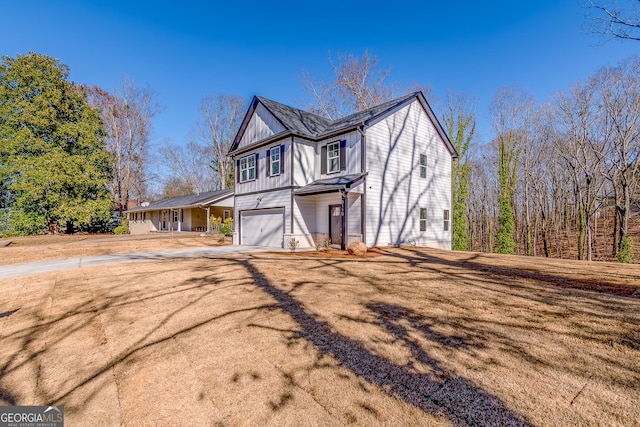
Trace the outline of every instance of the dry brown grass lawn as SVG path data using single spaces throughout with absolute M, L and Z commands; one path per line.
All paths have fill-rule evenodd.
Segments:
M 0 281 L 0 400 L 7 404 L 64 404 L 68 425 L 541 425 L 639 425 L 640 415 L 640 298 L 629 295 L 640 286 L 640 267 L 403 248 L 384 250 L 382 257 L 326 259 L 296 254 L 260 254 L 221 258 L 139 263 L 89 268 Z
M 88 256 L 147 251 L 181 249 L 194 247 L 219 246 L 218 237 L 200 237 L 198 233 L 179 233 L 172 234 L 163 233 L 136 236 L 100 234 L 54 235 L 20 237 L 6 238 L 12 243 L 7 246 L 0 245 L 0 265 L 40 261 L 53 259 L 83 257 Z M 226 238 L 224 244 L 230 244 L 232 239 Z

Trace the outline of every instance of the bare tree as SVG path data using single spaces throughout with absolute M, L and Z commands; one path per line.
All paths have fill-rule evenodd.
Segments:
M 443 121 L 448 134 L 459 156 L 452 165 L 453 204 L 453 241 L 452 246 L 454 250 L 469 250 L 470 245 L 469 238 L 469 226 L 467 202 L 469 197 L 470 176 L 469 151 L 471 144 L 475 137 L 476 121 L 476 101 L 468 96 L 448 91 Z
M 315 79 L 307 72 L 302 72 L 302 83 L 303 89 L 311 99 L 309 111 L 333 120 L 383 103 L 391 99 L 394 93 L 392 86 L 387 84 L 386 80 L 389 74 L 389 70 L 379 70 L 379 62 L 376 56 L 365 51 L 360 59 L 351 54 L 338 54 L 336 64 L 329 55 L 329 60 L 334 76 L 334 80 Z
M 499 225 L 497 237 L 497 248 L 500 253 L 514 253 L 516 248 L 515 234 L 516 226 L 515 197 L 522 152 L 529 144 L 530 126 L 531 116 L 534 106 L 533 97 L 527 92 L 520 88 L 514 87 L 507 87 L 499 90 L 493 98 L 490 109 L 495 135 L 495 146 L 498 152 L 498 173 L 500 184 L 499 213 Z M 528 196 L 525 191 L 525 204 L 529 205 Z
M 83 87 L 92 105 L 100 111 L 107 135 L 107 149 L 113 154 L 113 177 L 110 190 L 121 212 L 127 209 L 129 199 L 141 199 L 147 197 L 150 156 L 149 150 L 152 125 L 152 120 L 162 108 L 155 102 L 153 91 L 149 88 L 139 88 L 134 81 L 124 78 L 118 88 L 111 93 L 99 87 Z
M 171 177 L 165 181 L 164 186 L 163 184 L 162 194 L 158 195 L 160 198 L 165 199 L 180 196 L 193 194 L 193 190 L 192 185 L 177 177 Z
M 179 182 L 181 191 L 189 189 L 188 194 L 198 194 L 202 192 L 214 190 L 216 182 L 211 171 L 209 156 L 207 156 L 207 148 L 193 141 L 187 144 L 184 147 L 171 144 L 165 144 L 160 150 L 160 154 L 161 162 L 172 172 L 172 179 L 166 182 L 164 193 L 172 193 L 167 187 L 167 184 Z
M 196 126 L 197 140 L 202 147 L 204 155 L 208 160 L 214 189 L 225 189 L 233 186 L 233 161 L 227 154 L 235 137 L 243 117 L 247 102 L 244 98 L 237 96 L 220 94 L 215 97 L 207 97 L 203 99 L 199 107 L 201 117 Z
M 602 175 L 602 163 L 598 157 L 598 153 L 602 151 L 602 142 L 597 138 L 596 131 L 597 112 L 595 108 L 595 88 L 592 83 L 584 84 L 579 82 L 575 84 L 566 92 L 558 94 L 556 101 L 557 133 L 555 140 L 556 151 L 570 170 L 574 192 L 575 201 L 578 208 L 578 259 L 584 259 L 584 253 L 585 247 L 587 252 L 587 260 L 591 261 L 593 256 L 593 220 L 600 206 L 604 181 Z
M 640 174 L 638 167 L 638 159 L 640 155 L 640 59 L 635 57 L 614 67 L 601 69 L 593 78 L 599 94 L 599 103 L 601 107 L 602 133 L 604 144 L 594 147 L 602 162 L 606 178 L 611 182 L 613 191 L 616 211 L 614 219 L 613 242 L 614 255 L 616 254 L 624 237 L 628 234 L 632 197 L 638 185 Z
M 640 0 L 587 0 L 584 6 L 587 11 L 587 17 L 590 22 L 589 31 L 599 34 L 614 38 L 640 41 Z

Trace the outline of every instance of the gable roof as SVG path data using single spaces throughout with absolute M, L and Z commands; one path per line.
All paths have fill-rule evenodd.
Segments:
M 219 201 L 234 195 L 234 189 L 226 189 L 223 190 L 204 192 L 196 194 L 180 196 L 151 202 L 146 206 L 140 206 L 129 210 L 126 212 L 134 212 L 155 210 L 183 208 L 205 206 Z
M 316 141 L 360 126 L 365 126 L 382 119 L 392 113 L 417 99 L 425 111 L 453 157 L 457 157 L 457 153 L 444 130 L 432 110 L 422 92 L 418 91 L 333 121 L 312 113 L 308 112 L 273 101 L 263 97 L 255 96 L 229 151 L 230 155 L 250 150 L 287 135 L 295 135 Z M 240 141 L 259 102 L 287 129 L 285 131 L 238 149 Z

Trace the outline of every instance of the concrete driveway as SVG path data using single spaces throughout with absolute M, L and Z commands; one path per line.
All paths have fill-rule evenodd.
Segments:
M 101 265 L 156 260 L 164 260 L 186 258 L 192 258 L 258 252 L 282 252 L 286 250 L 270 247 L 252 246 L 226 245 L 222 246 L 160 251 L 152 251 L 118 254 L 111 254 L 41 261 L 0 266 L 0 279 L 52 272 Z

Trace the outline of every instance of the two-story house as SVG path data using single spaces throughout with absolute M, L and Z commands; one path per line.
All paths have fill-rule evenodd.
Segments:
M 254 97 L 229 153 L 235 161 L 236 177 L 234 207 L 235 223 L 234 244 L 288 247 L 290 240 L 295 238 L 302 247 L 313 247 L 316 241 L 330 238 L 333 245 L 344 248 L 353 241 L 363 241 L 368 246 L 406 245 L 427 246 L 450 249 L 452 237 L 451 210 L 451 178 L 452 162 L 457 153 L 422 93 L 417 92 L 334 121 L 260 97 Z

